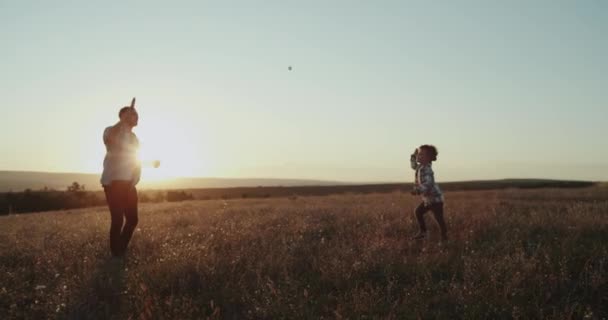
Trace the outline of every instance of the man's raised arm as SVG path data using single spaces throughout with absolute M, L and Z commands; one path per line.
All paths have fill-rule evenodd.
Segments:
M 108 150 L 114 150 L 117 145 L 121 128 L 121 123 L 119 122 L 114 125 L 105 129 L 103 136 L 103 140 Z

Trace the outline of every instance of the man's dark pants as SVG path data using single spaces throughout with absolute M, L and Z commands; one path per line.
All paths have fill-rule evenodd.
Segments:
M 106 200 L 110 210 L 111 215 L 110 244 L 111 251 L 114 256 L 120 256 L 124 254 L 138 222 L 138 202 L 137 191 L 130 181 L 112 181 L 110 186 L 104 186 Z M 123 228 L 124 219 L 126 221 Z

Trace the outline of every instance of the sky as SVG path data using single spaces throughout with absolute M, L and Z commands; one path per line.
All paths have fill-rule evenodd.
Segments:
M 145 170 L 143 178 L 182 176 L 293 178 L 369 182 L 413 180 L 408 157 L 419 144 L 435 144 L 440 152 L 433 166 L 437 181 L 519 178 L 608 180 L 608 61 L 608 1 L 598 0 L 564 1 L 549 0 L 525 1 L 270 1 L 0 1 L 0 170 L 101 173 L 105 150 L 101 138 L 104 128 L 116 123 L 118 110 L 136 96 L 141 121 L 135 131 L 141 142 L 142 160 L 161 159 L 161 168 Z

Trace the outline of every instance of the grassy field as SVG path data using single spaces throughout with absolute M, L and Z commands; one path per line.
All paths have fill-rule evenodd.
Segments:
M 360 195 L 195 201 L 141 205 L 139 224 L 125 261 L 109 259 L 108 245 L 109 214 L 104 207 L 61 212 L 0 217 L 0 318 L 147 319 L 179 319 L 202 318 L 252 319 L 311 318 L 337 319 L 498 318 L 599 319 L 608 318 L 608 187 L 588 188 L 447 192 L 446 212 L 450 241 L 445 244 L 438 243 L 438 231 L 429 214 L 431 237 L 423 241 L 407 240 L 417 229 L 412 213 L 419 199 L 402 192 Z

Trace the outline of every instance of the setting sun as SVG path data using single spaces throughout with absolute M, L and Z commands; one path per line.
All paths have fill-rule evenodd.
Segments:
M 140 148 L 139 157 L 142 162 L 143 170 L 142 175 L 148 180 L 163 180 L 168 178 L 197 176 L 202 174 L 205 168 L 205 160 L 196 154 L 196 150 L 203 150 L 206 148 L 198 141 L 196 146 L 193 146 L 183 134 L 183 130 L 175 126 L 169 127 L 166 121 L 162 126 L 148 123 L 137 130 L 137 134 L 140 140 Z M 160 161 L 160 167 L 154 168 L 153 161 Z

